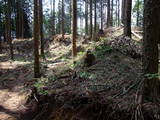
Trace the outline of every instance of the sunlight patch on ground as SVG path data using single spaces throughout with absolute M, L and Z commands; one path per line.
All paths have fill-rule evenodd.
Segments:
M 13 42 L 14 43 L 22 42 L 27 41 L 32 41 L 33 39 L 34 38 L 30 38 L 28 39 L 14 39 Z
M 8 114 L 4 112 L 0 112 L 0 120 L 17 120 L 15 117 Z
M 6 54 L 0 54 L 0 57 L 6 57 L 8 55 Z
M 6 61 L 4 62 L 0 62 L 0 69 L 14 69 L 18 66 L 21 66 L 26 65 L 32 63 L 30 62 L 14 61 L 12 62 L 10 61 Z
M 23 103 L 24 105 L 27 99 L 26 94 L 21 94 L 17 92 L 10 92 L 10 91 L 6 89 L 4 90 L 0 90 L 0 106 L 1 106 L 5 109 L 7 109 L 11 111 L 16 112 L 16 111 L 21 109 L 22 106 L 23 108 Z

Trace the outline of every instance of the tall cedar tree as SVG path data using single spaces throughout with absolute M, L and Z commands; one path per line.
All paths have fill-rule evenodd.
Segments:
M 130 37 L 131 39 L 131 16 L 132 4 L 132 0 L 126 0 L 125 5 L 126 6 L 125 10 L 125 14 L 124 27 L 124 35 Z
M 104 1 L 100 0 L 101 8 L 101 30 L 103 30 L 103 2 Z
M 160 1 L 158 0 L 145 0 L 144 13 L 144 33 L 143 50 L 143 68 L 144 76 L 148 74 L 157 74 L 158 72 L 158 44 L 160 41 L 160 13 L 159 15 L 160 7 Z M 144 98 L 148 98 L 148 97 L 152 99 L 153 100 L 158 97 L 159 99 L 160 97 L 160 84 L 158 78 L 155 77 L 150 79 L 148 77 L 144 77 Z
M 88 0 L 85 0 L 85 34 L 87 37 L 88 33 Z
M 72 0 L 72 53 L 73 57 L 76 57 L 77 53 L 76 45 L 76 41 L 77 29 L 77 0 Z
M 11 1 L 10 0 L 6 0 L 6 4 L 7 8 L 6 11 L 7 9 L 6 16 L 5 29 L 6 33 L 5 31 L 5 36 L 7 40 L 8 44 L 9 42 L 10 50 L 10 56 L 13 61 L 13 48 L 11 34 L 11 25 L 12 27 L 11 22 Z
M 107 27 L 110 27 L 110 0 L 107 0 Z
M 53 31 L 53 35 L 55 35 L 56 31 L 55 33 L 55 0 L 53 0 L 53 10 L 52 8 L 53 13 L 52 14 L 53 20 L 52 20 L 53 22 L 52 25 L 53 23 L 52 27 Z
M 39 0 L 39 22 L 40 28 L 39 33 L 40 31 L 39 35 L 40 34 L 41 48 L 41 55 L 43 59 L 45 59 L 44 50 L 44 41 L 43 28 L 43 9 L 42 0 Z
M 120 26 L 120 0 L 116 0 L 118 1 L 118 26 Z
M 96 33 L 97 27 L 97 0 L 94 0 L 94 5 L 95 11 L 94 9 L 95 13 L 94 11 L 95 15 L 93 16 L 95 16 L 94 19 L 94 33 Z
M 64 39 L 64 0 L 62 0 L 62 16 L 61 25 L 61 29 L 62 39 Z
M 139 25 L 139 19 L 140 11 L 139 10 L 140 2 L 141 1 L 137 0 L 137 19 L 136 23 L 138 27 Z
M 39 18 L 38 20 L 39 16 L 38 12 L 39 13 L 38 11 L 39 1 L 39 0 L 34 0 L 34 76 L 35 78 L 39 78 L 40 76 L 40 70 L 39 55 Z
M 2 32 L 2 28 L 3 30 L 2 23 L 2 9 L 0 5 L 0 53 L 2 53 L 2 38 L 1 40 Z
M 92 0 L 90 0 L 90 39 L 92 39 L 92 31 L 93 33 L 92 28 L 93 28 L 92 21 Z
M 24 38 L 24 14 L 23 5 L 23 1 L 19 0 L 15 1 L 17 2 L 17 9 L 16 22 L 16 38 Z
M 125 5 L 126 1 L 127 0 L 122 0 L 122 4 L 121 13 L 122 11 L 121 16 L 121 21 L 123 25 L 125 20 L 125 15 L 126 3 Z
M 111 0 L 111 9 L 110 20 L 111 24 L 110 22 L 111 26 L 113 26 L 113 9 L 114 11 L 113 6 L 113 0 Z

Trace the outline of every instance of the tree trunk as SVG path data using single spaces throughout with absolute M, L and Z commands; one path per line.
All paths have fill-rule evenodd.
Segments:
M 77 53 L 76 46 L 76 42 L 77 28 L 77 1 L 76 0 L 72 0 L 72 53 L 73 57 L 76 57 Z
M 16 38 L 24 38 L 24 14 L 23 5 L 23 1 L 19 0 L 17 0 L 16 5 L 17 9 L 16 16 Z
M 125 5 L 126 6 L 125 11 L 125 15 L 124 28 L 124 35 L 130 37 L 131 39 L 131 16 L 132 4 L 132 0 L 126 0 Z
M 137 0 L 137 22 L 136 23 L 138 27 L 139 25 L 139 0 Z
M 101 30 L 103 30 L 103 1 L 102 0 L 100 1 L 101 7 Z
M 5 24 L 6 28 L 5 27 L 6 31 L 6 38 L 9 44 L 10 48 L 10 56 L 12 60 L 14 59 L 13 56 L 13 48 L 11 34 L 11 25 L 12 27 L 11 22 L 11 2 L 12 1 L 8 0 L 6 2 L 7 7 L 6 18 L 6 26 Z
M 20 33 L 20 38 L 24 38 L 24 24 L 23 11 L 24 13 L 23 6 L 23 1 L 20 0 L 20 12 L 19 10 L 20 20 L 19 21 L 21 22 L 17 23 L 21 25 L 19 25 L 20 29 L 19 27 Z
M 110 0 L 107 0 L 107 27 L 110 27 Z
M 94 11 L 95 14 L 94 23 L 94 33 L 96 33 L 97 27 L 97 0 L 93 1 L 96 3 L 94 3 L 95 7 L 94 5 L 95 9 L 95 13 Z
M 115 25 L 118 26 L 118 0 L 116 0 L 116 18 Z
M 122 8 L 121 13 L 122 11 L 121 17 L 121 21 L 123 25 L 125 22 L 125 15 L 126 3 L 125 5 L 126 1 L 127 0 L 122 0 Z
M 158 72 L 158 43 L 160 40 L 160 13 L 159 15 L 160 7 L 160 1 L 158 0 L 145 0 L 144 13 L 144 33 L 143 50 L 143 68 L 144 76 L 148 74 L 157 74 Z M 147 98 L 154 100 L 160 97 L 160 92 L 159 85 L 160 87 L 159 81 L 156 77 L 149 79 L 148 77 L 144 77 L 144 90 L 143 97 L 144 99 Z
M 85 0 L 85 34 L 87 37 L 88 33 L 88 0 Z
M 38 12 L 38 0 L 34 0 L 34 76 L 35 78 L 39 78 L 40 76 L 40 70 L 39 55 L 39 22 L 38 15 L 39 17 Z
M 82 30 L 83 28 L 83 15 L 81 14 L 79 15 L 80 21 L 80 28 L 81 30 L 80 31 L 82 36 L 83 32 Z M 80 6 L 79 10 L 80 9 L 81 12 L 82 10 L 83 3 L 81 3 Z
M 42 0 L 39 0 L 39 20 L 40 32 L 39 30 L 40 34 L 41 48 L 41 55 L 43 59 L 45 59 L 44 50 L 44 41 L 43 28 L 43 7 Z
M 120 0 L 118 0 L 118 26 L 120 26 Z
M 3 27 L 2 24 L 2 9 L 0 7 L 0 53 L 2 53 L 2 38 L 1 40 Z
M 61 29 L 62 39 L 64 39 L 64 0 L 62 0 L 62 16 Z
M 52 28 L 53 26 L 52 30 L 53 28 L 53 34 L 54 36 L 56 32 L 55 31 L 55 0 L 53 0 L 53 14 L 52 12 L 53 19 Z
M 113 0 L 111 0 L 111 15 L 110 13 L 111 17 L 110 18 L 111 26 L 113 26 L 113 9 L 114 11 L 113 6 Z
M 69 27 L 69 32 L 71 35 L 72 23 L 72 0 L 70 0 L 70 8 L 69 12 L 70 14 L 70 20 L 69 24 L 70 28 Z
M 92 27 L 93 29 L 92 20 L 92 0 L 90 0 L 90 39 L 92 39 Z
M 57 34 L 61 34 L 61 16 L 60 15 L 61 11 L 60 0 L 59 0 L 58 5 L 58 26 L 56 28 L 56 32 Z

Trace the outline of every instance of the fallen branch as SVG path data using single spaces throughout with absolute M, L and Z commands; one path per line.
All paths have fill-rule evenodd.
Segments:
M 118 96 L 127 94 L 127 93 L 141 82 L 141 80 L 138 80 L 126 90 L 124 91 L 126 92 L 123 91 L 119 93 L 112 97 L 114 98 Z
M 136 37 L 141 40 L 143 38 L 140 36 L 136 33 L 132 31 L 131 33 Z

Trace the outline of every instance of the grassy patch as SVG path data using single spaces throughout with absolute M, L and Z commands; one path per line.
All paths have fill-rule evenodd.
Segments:
M 94 55 L 97 57 L 102 57 L 107 53 L 108 53 L 112 52 L 112 48 L 110 46 L 103 44 L 95 47 Z
M 58 79 L 57 76 L 50 76 L 46 78 L 43 77 L 39 78 L 35 84 L 34 85 L 37 89 L 39 94 L 44 95 L 48 95 L 49 93 L 49 89 L 48 88 L 49 84 Z
M 97 78 L 98 77 L 94 74 L 86 71 L 83 71 L 79 73 L 79 76 L 82 78 L 89 79 L 93 80 Z
M 25 58 L 21 57 L 16 57 L 15 56 L 14 61 L 25 62 L 27 61 Z

